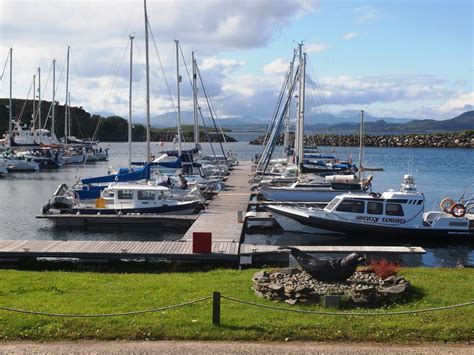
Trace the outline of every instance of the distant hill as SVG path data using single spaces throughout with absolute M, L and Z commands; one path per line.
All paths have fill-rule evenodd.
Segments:
M 384 120 L 380 120 L 373 122 L 365 122 L 364 127 L 366 133 L 392 133 L 443 132 L 441 131 L 450 132 L 468 130 L 474 129 L 474 111 L 468 111 L 460 115 L 451 119 L 440 121 L 428 119 L 422 120 L 411 120 L 405 123 L 398 123 L 388 122 Z M 317 132 L 328 133 L 350 133 L 359 131 L 359 123 L 339 123 L 341 124 L 329 125 L 320 124 L 312 125 L 307 125 L 306 129 Z

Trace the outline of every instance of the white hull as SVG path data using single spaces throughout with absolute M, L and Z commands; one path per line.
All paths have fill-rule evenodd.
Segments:
M 341 234 L 334 232 L 314 227 L 305 225 L 293 219 L 277 212 L 281 211 L 288 211 L 295 214 L 299 214 L 307 218 L 308 216 L 307 209 L 299 209 L 296 207 L 290 208 L 283 206 L 271 206 L 269 210 L 274 218 L 284 231 L 291 232 L 301 233 L 318 234 Z
M 86 155 L 73 155 L 71 156 L 64 156 L 64 165 L 79 164 L 80 164 L 84 163 Z
M 280 201 L 303 202 L 329 202 L 335 197 L 343 193 L 343 191 L 333 190 L 329 188 L 303 188 L 281 187 L 263 187 L 260 189 L 260 193 L 266 200 L 273 201 Z
M 10 171 L 37 171 L 39 170 L 39 166 L 36 162 L 32 161 L 27 161 L 20 159 L 6 159 L 3 161 L 4 167 L 5 165 L 9 172 Z

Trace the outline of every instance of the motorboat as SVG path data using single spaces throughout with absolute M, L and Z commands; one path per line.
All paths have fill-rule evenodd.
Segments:
M 289 186 L 261 186 L 259 192 L 264 199 L 271 201 L 306 202 L 329 202 L 336 196 L 344 192 L 356 192 L 364 194 L 368 191 L 372 180 L 371 176 L 364 180 L 360 181 L 353 175 L 335 175 L 326 177 L 324 181 L 317 180 L 308 182 L 298 181 Z
M 336 197 L 323 209 L 319 208 L 268 206 L 266 208 L 284 228 L 296 229 L 300 226 L 302 232 L 330 231 L 355 236 L 386 238 L 391 237 L 427 237 L 431 238 L 454 237 L 474 237 L 474 200 L 460 201 L 456 202 L 450 199 L 445 199 L 440 203 L 441 211 L 424 211 L 425 198 L 423 193 L 417 191 L 413 176 L 405 175 L 404 180 L 398 191 L 390 190 L 381 194 L 373 193 L 369 194 L 351 193 L 345 193 Z
M 166 187 L 146 184 L 132 183 L 113 183 L 106 187 L 102 192 L 99 198 L 91 201 L 81 201 L 73 191 L 68 190 L 65 184 L 61 185 L 43 207 L 43 214 L 51 213 L 56 211 L 62 214 L 108 215 L 119 214 L 192 214 L 202 209 L 202 202 L 198 199 L 187 200 L 174 198 L 170 190 Z

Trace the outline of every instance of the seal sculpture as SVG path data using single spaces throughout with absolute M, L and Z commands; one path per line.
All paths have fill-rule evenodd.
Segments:
M 356 253 L 352 253 L 342 258 L 325 260 L 319 259 L 294 247 L 280 247 L 281 250 L 289 250 L 291 254 L 298 262 L 304 271 L 305 271 L 318 281 L 345 281 L 354 273 L 358 265 L 364 264 L 366 260 L 362 255 Z

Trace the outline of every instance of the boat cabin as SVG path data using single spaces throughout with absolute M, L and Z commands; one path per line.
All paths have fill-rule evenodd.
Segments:
M 138 184 L 112 184 L 104 190 L 99 200 L 103 200 L 107 206 L 120 209 L 131 208 L 143 208 L 159 206 L 163 205 L 163 201 L 166 200 L 169 195 L 169 189 L 162 186 L 153 186 Z M 171 204 L 172 204 L 172 201 L 167 201 Z M 101 202 L 96 201 L 96 204 Z
M 370 194 L 355 194 L 349 193 L 340 195 L 334 198 L 324 209 L 325 212 L 333 214 L 354 221 L 390 224 L 404 224 L 412 220 L 420 221 L 422 220 L 415 217 L 423 213 L 424 209 L 424 197 L 423 193 L 417 192 L 413 177 L 410 175 L 405 175 L 404 180 L 400 187 L 399 191 L 390 190 L 381 194 L 374 193 Z

